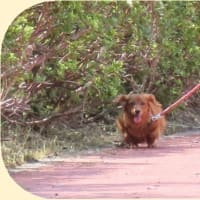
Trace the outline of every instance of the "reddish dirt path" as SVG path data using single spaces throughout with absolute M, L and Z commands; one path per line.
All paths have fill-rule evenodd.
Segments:
M 156 148 L 150 149 L 143 147 L 136 149 L 122 149 L 118 148 L 105 150 L 102 152 L 94 155 L 85 155 L 73 158 L 65 158 L 61 161 L 48 162 L 46 166 L 33 169 L 29 169 L 19 172 L 9 172 L 15 181 L 25 189 L 41 197 L 54 198 L 171 198 L 200 198 L 200 132 L 196 134 L 168 137 L 161 138 Z

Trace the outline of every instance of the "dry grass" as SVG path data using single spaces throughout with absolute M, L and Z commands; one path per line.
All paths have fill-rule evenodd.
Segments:
M 2 144 L 1 142 L 2 150 L 2 156 L 6 167 L 14 167 L 22 164 L 26 162 L 32 162 L 37 161 L 42 158 L 49 156 L 57 155 L 61 152 L 67 154 L 76 154 L 82 151 L 93 150 L 97 150 L 106 147 L 113 146 L 115 140 L 120 140 L 120 136 L 115 130 L 115 126 L 105 126 L 102 124 L 90 124 L 89 126 L 85 126 L 81 128 L 77 129 L 70 129 L 66 127 L 60 127 L 53 126 L 49 127 L 44 136 L 40 133 L 38 131 L 34 131 L 29 128 L 3 126 L 1 132 Z
M 37 160 L 42 158 L 58 149 L 58 143 L 57 138 L 56 136 L 49 138 L 44 137 L 28 128 L 17 127 L 13 128 L 9 127 L 2 127 L 1 132 L 1 147 L 2 155 L 4 162 L 7 167 L 14 167 L 14 166 L 23 164 L 25 162 L 37 161 Z

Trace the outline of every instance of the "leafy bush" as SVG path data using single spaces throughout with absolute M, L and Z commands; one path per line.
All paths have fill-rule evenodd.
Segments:
M 2 103 L 2 118 L 12 123 L 27 124 L 42 124 L 58 117 L 65 116 L 69 119 L 69 114 L 80 113 L 78 114 L 96 115 L 104 110 L 112 109 L 112 99 L 118 94 L 124 92 L 145 92 L 154 93 L 165 106 L 174 101 L 184 90 L 189 88 L 199 80 L 200 75 L 199 66 L 200 62 L 199 33 L 200 27 L 199 2 L 132 2 L 132 7 L 125 2 L 72 2 L 63 1 L 59 2 L 47 2 L 36 5 L 20 14 L 9 27 L 2 46 L 2 93 L 1 97 Z

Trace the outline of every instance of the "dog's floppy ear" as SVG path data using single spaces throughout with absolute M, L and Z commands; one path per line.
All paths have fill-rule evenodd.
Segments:
M 162 105 L 158 102 L 153 94 L 145 94 L 145 96 L 148 102 L 150 109 L 151 113 L 154 115 L 159 113 L 162 107 Z
M 120 95 L 116 97 L 113 101 L 115 103 L 119 104 L 123 106 L 125 106 L 125 104 L 126 104 L 128 99 L 128 95 Z

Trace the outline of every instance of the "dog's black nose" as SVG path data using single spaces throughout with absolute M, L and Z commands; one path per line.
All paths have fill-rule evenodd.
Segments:
M 135 113 L 136 114 L 138 115 L 140 112 L 140 110 L 136 110 Z

